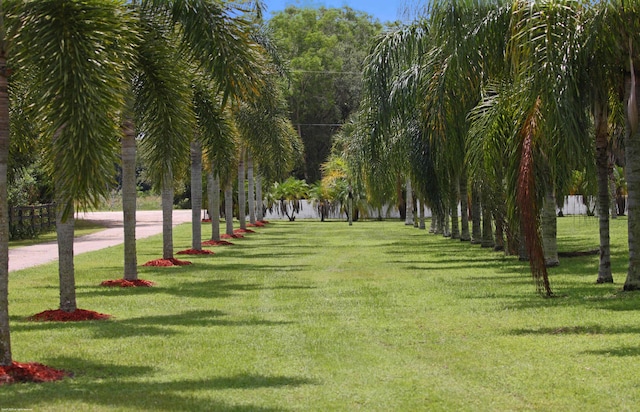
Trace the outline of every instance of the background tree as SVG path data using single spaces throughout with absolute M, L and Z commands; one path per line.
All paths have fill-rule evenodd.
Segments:
M 368 15 L 345 7 L 341 9 L 287 7 L 284 11 L 275 14 L 267 23 L 273 32 L 275 42 L 284 60 L 289 62 L 291 77 L 287 95 L 293 125 L 304 142 L 305 151 L 305 167 L 296 172 L 297 178 L 303 178 L 312 184 L 321 178 L 320 166 L 328 157 L 332 144 L 332 136 L 351 114 L 357 109 L 362 95 L 361 74 L 363 61 L 372 41 L 382 30 L 383 26 Z

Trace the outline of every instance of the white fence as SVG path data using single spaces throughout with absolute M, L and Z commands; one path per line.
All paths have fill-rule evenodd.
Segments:
M 588 208 L 583 200 L 583 196 L 569 196 L 565 198 L 565 202 L 562 211 L 564 215 L 586 215 L 588 209 L 597 212 L 595 209 L 596 199 L 592 198 L 587 200 Z M 302 199 L 300 212 L 296 214 L 296 219 L 320 219 L 317 209 L 312 206 L 310 202 Z M 400 218 L 399 211 L 395 207 L 384 206 L 380 213 L 381 218 Z M 286 216 L 275 213 L 271 213 L 267 211 L 265 218 L 267 220 L 287 219 Z M 367 217 L 374 219 L 379 217 L 378 210 L 370 210 Z M 327 218 L 332 219 L 346 219 L 346 215 L 342 214 L 332 214 Z M 428 208 L 425 213 L 425 217 L 431 217 L 431 212 Z

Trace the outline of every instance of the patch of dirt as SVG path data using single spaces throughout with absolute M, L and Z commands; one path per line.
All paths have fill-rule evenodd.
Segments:
M 48 367 L 39 363 L 26 363 L 12 362 L 12 364 L 8 366 L 0 366 L 0 385 L 7 384 L 27 382 L 37 383 L 55 381 L 59 380 L 72 375 L 68 372 Z
M 226 241 L 222 240 L 208 240 L 203 242 L 202 241 L 202 246 L 229 246 L 234 244 L 231 242 Z
M 111 315 L 99 313 L 94 311 L 89 310 L 77 309 L 72 312 L 66 312 L 58 309 L 56 310 L 47 310 L 34 315 L 28 318 L 29 320 L 36 321 L 51 321 L 58 322 L 98 320 L 110 319 Z
M 234 238 L 238 239 L 239 238 L 243 238 L 244 236 L 240 234 L 236 233 L 235 233 L 232 235 L 226 234 L 226 233 L 219 236 L 223 239 L 227 239 Z
M 140 279 L 133 280 L 119 279 L 109 280 L 104 281 L 99 285 L 109 287 L 150 287 L 155 285 L 155 283 L 151 281 Z
M 186 255 L 197 255 L 214 254 L 214 252 L 209 250 L 205 250 L 199 249 L 201 250 L 193 249 L 189 249 L 177 252 L 177 254 Z
M 250 233 L 254 233 L 256 232 L 250 229 L 235 229 L 234 232 L 234 234 L 241 234 Z
M 174 258 L 170 258 L 168 259 L 158 259 L 149 261 L 142 265 L 143 266 L 163 267 L 178 266 L 190 265 L 193 262 L 179 260 Z

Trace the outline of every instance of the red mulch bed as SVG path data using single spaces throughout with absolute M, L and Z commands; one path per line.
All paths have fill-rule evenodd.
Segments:
M 209 250 L 205 250 L 199 249 L 201 250 L 193 249 L 189 249 L 177 252 L 177 254 L 186 255 L 197 255 L 214 254 L 214 252 Z
M 147 262 L 143 265 L 142 266 L 165 267 L 174 266 L 180 266 L 189 265 L 193 263 L 188 261 L 182 261 L 174 258 L 170 258 L 168 259 L 160 259 L 152 260 Z
M 235 229 L 234 232 L 234 234 L 254 233 L 256 232 L 250 229 Z
M 234 244 L 232 243 L 227 241 L 221 240 L 209 240 L 202 242 L 202 246 L 229 246 Z
M 111 315 L 99 313 L 94 311 L 78 309 L 72 312 L 66 312 L 58 309 L 56 310 L 47 310 L 34 315 L 28 318 L 29 320 L 38 321 L 56 321 L 60 322 L 75 321 L 100 320 L 110 319 Z
M 211 219 L 202 219 L 202 222 L 206 223 L 211 222 Z
M 219 236 L 223 239 L 236 238 L 243 238 L 244 236 L 240 234 L 236 233 L 235 233 L 232 235 L 226 234 L 226 233 Z
M 110 287 L 150 287 L 155 285 L 155 283 L 151 281 L 140 279 L 133 280 L 119 279 L 111 280 L 104 281 L 99 285 Z
M 12 362 L 12 364 L 8 366 L 0 366 L 0 385 L 22 382 L 35 382 L 33 383 L 47 382 L 60 380 L 71 375 L 69 372 L 48 367 L 39 363 L 24 363 Z
M 259 221 L 254 222 L 256 223 L 250 223 L 246 225 L 249 227 L 263 227 L 267 224 L 265 222 Z

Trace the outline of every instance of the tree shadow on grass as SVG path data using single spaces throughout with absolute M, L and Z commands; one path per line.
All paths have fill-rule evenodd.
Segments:
M 190 328 L 223 326 L 228 327 L 257 326 L 274 326 L 291 324 L 293 322 L 281 321 L 274 321 L 253 317 L 245 319 L 238 319 L 230 318 L 227 313 L 216 310 L 196 310 L 167 315 L 143 316 L 120 320 L 114 319 L 97 322 L 17 322 L 11 329 L 17 332 L 24 331 L 58 331 L 70 329 L 86 328 L 91 330 L 94 338 L 123 338 L 141 336 L 167 336 L 181 333 L 179 328 L 184 327 Z
M 521 329 L 514 329 L 509 333 L 516 336 L 535 335 L 556 335 L 560 336 L 565 335 L 604 335 L 627 334 L 640 334 L 640 327 L 631 326 L 627 327 L 613 326 L 605 326 L 598 324 L 590 324 L 592 325 L 587 325 L 555 327 L 548 327 Z
M 124 366 L 116 364 L 99 363 L 77 358 L 51 358 L 44 363 L 75 373 L 75 377 L 58 382 L 41 384 L 21 384 L 0 386 L 0 408 L 12 408 L 37 409 L 53 405 L 64 406 L 64 402 L 79 402 L 89 407 L 122 408 L 133 410 L 160 411 L 279 411 L 287 409 L 245 403 L 241 404 L 234 404 L 217 399 L 218 392 L 234 389 L 254 390 L 263 389 L 284 390 L 301 386 L 316 384 L 313 380 L 301 377 L 273 376 L 247 373 L 201 379 L 186 379 L 174 381 L 148 382 L 155 369 L 148 366 Z M 34 398 L 47 400 L 41 402 L 35 401 Z
M 628 357 L 640 357 L 640 347 L 626 347 L 621 347 L 614 349 L 610 349 L 586 351 L 583 353 L 587 354 L 605 356 Z

